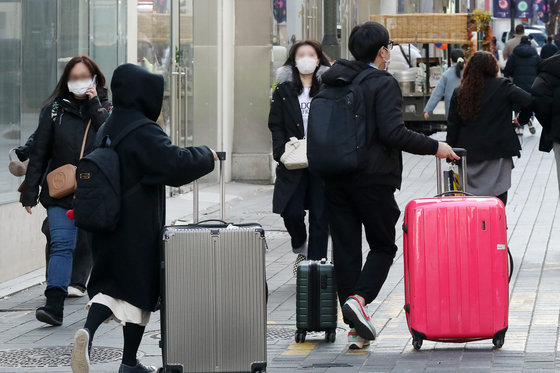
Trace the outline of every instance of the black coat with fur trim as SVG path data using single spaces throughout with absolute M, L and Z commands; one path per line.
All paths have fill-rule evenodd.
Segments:
M 276 170 L 276 179 L 273 200 L 273 213 L 282 214 L 291 198 L 296 191 L 298 185 L 304 172 L 308 172 L 308 169 L 292 170 L 287 170 L 280 161 L 285 149 L 285 145 L 291 137 L 295 137 L 299 139 L 304 139 L 304 125 L 297 93 L 292 82 L 292 70 L 291 66 L 284 66 L 277 70 L 277 80 L 278 84 L 275 89 L 273 95 L 269 114 L 268 125 L 272 135 L 273 157 L 278 164 Z M 316 73 L 316 77 L 320 82 L 322 73 L 328 70 L 328 66 L 321 66 Z

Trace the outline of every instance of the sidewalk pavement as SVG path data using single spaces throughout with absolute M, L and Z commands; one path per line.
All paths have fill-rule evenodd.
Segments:
M 295 279 L 291 271 L 295 257 L 291 252 L 289 239 L 280 217 L 271 213 L 272 186 L 228 186 L 228 194 L 237 187 L 240 192 L 231 194 L 227 206 L 227 220 L 238 222 L 259 222 L 266 228 L 269 249 L 266 266 L 270 294 L 268 306 L 268 372 L 523 372 L 560 372 L 559 318 L 560 304 L 560 229 L 558 189 L 553 155 L 538 152 L 538 136 L 525 135 L 523 155 L 515 164 L 507 209 L 509 244 L 516 264 L 510 288 L 510 323 L 504 346 L 501 350 L 494 350 L 491 341 L 456 344 L 425 342 L 421 351 L 413 351 L 404 313 L 402 235 L 399 231 L 396 240 L 399 250 L 388 278 L 378 297 L 369 308 L 379 336 L 369 349 L 350 352 L 346 347 L 346 326 L 340 322 L 336 343 L 324 343 L 322 334 L 310 334 L 304 344 L 294 344 L 295 320 Z M 0 372 L 67 372 L 73 335 L 84 324 L 86 299 L 69 299 L 66 303 L 64 326 L 56 328 L 44 326 L 34 319 L 34 310 L 43 303 L 43 284 L 0 299 Z M 410 199 L 435 195 L 435 162 L 433 157 L 423 157 L 404 154 L 403 189 L 395 195 L 402 211 Z M 122 342 L 121 327 L 114 322 L 101 326 L 96 337 L 93 355 L 93 372 L 114 372 L 118 369 Z M 140 357 L 145 363 L 161 366 L 161 353 L 159 346 L 159 313 L 153 313 L 140 349 Z M 187 195 L 176 207 L 176 216 L 192 210 Z M 218 216 L 218 206 L 212 205 L 207 212 L 212 217 Z M 207 196 L 210 200 L 218 194 L 209 189 Z M 180 220 L 189 221 L 190 215 Z

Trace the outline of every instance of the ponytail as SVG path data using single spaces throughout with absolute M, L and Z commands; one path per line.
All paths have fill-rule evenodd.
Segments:
M 456 76 L 461 79 L 463 68 L 464 70 L 465 64 L 465 59 L 464 61 L 465 56 L 463 50 L 461 49 L 453 49 L 450 54 L 450 57 L 451 61 L 456 63 L 455 70 Z
M 463 69 L 464 69 L 465 63 L 463 58 L 461 56 L 457 61 L 456 68 L 455 66 L 455 71 L 457 78 L 461 78 Z

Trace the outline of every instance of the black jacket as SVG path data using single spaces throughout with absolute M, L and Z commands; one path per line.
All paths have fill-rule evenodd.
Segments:
M 506 66 L 504 70 L 504 76 L 513 78 L 513 83 L 530 93 L 530 89 L 537 75 L 537 67 L 541 60 L 535 48 L 527 44 L 519 44 L 514 50 L 512 55 L 508 58 Z
M 541 135 L 541 143 L 540 150 L 547 151 L 551 150 L 550 144 L 546 147 L 547 139 L 560 144 L 560 53 L 556 53 L 555 55 L 543 61 L 539 66 L 539 73 L 532 87 L 533 103 L 533 109 L 537 118 L 543 127 L 543 132 Z
M 520 156 L 520 144 L 512 124 L 512 113 L 514 105 L 522 109 L 526 109 L 531 106 L 531 95 L 504 78 L 487 78 L 484 83 L 480 106 L 480 112 L 475 120 L 463 120 L 459 114 L 458 99 L 459 87 L 455 90 L 451 100 L 447 127 L 447 143 L 453 147 L 461 147 L 467 150 L 468 160 L 475 162 L 516 156 Z
M 108 110 L 111 105 L 107 98 L 107 90 L 103 88 L 98 88 L 98 97 L 90 100 L 78 100 L 74 98 L 56 98 L 52 104 L 45 105 L 39 114 L 39 124 L 32 143 L 26 142 L 31 149 L 29 156 L 30 161 L 28 167 L 22 194 L 22 205 L 27 206 L 36 206 L 38 197 L 43 207 L 57 206 L 71 210 L 73 195 L 60 199 L 54 199 L 49 196 L 48 185 L 44 176 L 53 170 L 66 164 L 78 165 L 83 138 L 88 123 L 91 118 L 91 126 L 87 137 L 84 155 L 92 151 L 94 146 L 97 131 L 109 115 Z M 39 196 L 39 186 L 41 186 L 41 191 Z
M 273 199 L 273 212 L 281 215 L 295 192 L 300 182 L 303 173 L 309 171 L 305 169 L 295 170 L 287 170 L 280 161 L 285 149 L 285 145 L 291 137 L 295 137 L 299 139 L 304 139 L 304 125 L 297 93 L 292 83 L 292 68 L 284 66 L 277 70 L 277 80 L 278 84 L 274 90 L 269 113 L 268 125 L 272 135 L 273 155 L 274 160 L 278 163 L 276 170 L 276 178 Z M 317 71 L 316 76 L 320 82 L 321 76 L 329 67 L 323 66 Z
M 108 233 L 93 233 L 92 238 L 94 264 L 88 287 L 89 297 L 102 293 L 127 302 L 146 311 L 154 311 L 160 294 L 160 245 L 162 238 L 162 229 L 165 223 L 165 185 L 178 186 L 186 184 L 214 170 L 214 160 L 211 150 L 205 146 L 182 148 L 172 145 L 168 136 L 155 122 L 162 108 L 164 80 L 162 76 L 153 74 L 136 65 L 126 64 L 118 67 L 114 72 L 111 84 L 115 108 L 103 128 L 103 134 L 113 138 L 134 121 L 148 118 L 152 122 L 131 132 L 116 147 L 120 162 L 122 201 L 119 224 L 115 231 Z
M 361 186 L 367 186 L 377 184 L 382 184 L 400 188 L 402 180 L 402 151 L 423 155 L 435 155 L 438 149 L 438 141 L 409 130 L 405 127 L 403 117 L 403 102 L 402 93 L 398 83 L 390 73 L 381 70 L 377 70 L 360 84 L 363 88 L 367 105 L 367 154 L 368 164 L 364 170 L 343 178 L 325 180 L 331 184 L 343 184 Z M 329 71 L 323 74 L 323 83 L 328 86 L 335 86 L 351 82 L 363 69 L 373 69 L 368 64 L 357 61 L 338 60 Z
M 548 43 L 542 47 L 540 55 L 541 59 L 546 59 L 552 56 L 558 51 L 558 47 L 554 44 L 552 43 Z

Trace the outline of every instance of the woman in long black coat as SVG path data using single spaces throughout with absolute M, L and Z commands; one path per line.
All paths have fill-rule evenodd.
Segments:
M 93 234 L 93 246 L 94 264 L 87 292 L 91 299 L 85 327 L 76 333 L 72 362 L 74 372 L 89 372 L 88 352 L 95 332 L 103 321 L 111 318 L 124 325 L 124 340 L 123 359 L 119 372 L 153 372 L 155 368 L 145 366 L 136 360 L 136 353 L 151 312 L 155 311 L 160 294 L 160 259 L 159 246 L 165 219 L 165 185 L 178 186 L 186 184 L 211 172 L 214 168 L 216 153 L 206 146 L 182 148 L 172 145 L 168 136 L 155 122 L 159 116 L 162 107 L 164 80 L 162 76 L 153 74 L 136 65 L 126 64 L 117 68 L 114 72 L 111 84 L 114 104 L 114 110 L 104 126 L 102 135 L 114 138 L 134 122 L 143 120 L 146 124 L 130 132 L 116 147 L 120 162 L 122 202 L 118 227 L 114 232 Z
M 313 260 L 319 260 L 327 256 L 328 230 L 323 182 L 319 176 L 310 173 L 308 169 L 288 170 L 280 160 L 285 150 L 285 145 L 293 137 L 301 140 L 306 137 L 310 101 L 319 91 L 321 75 L 327 70 L 330 63 L 322 51 L 320 44 L 314 41 L 302 41 L 293 45 L 286 62 L 277 72 L 277 86 L 274 91 L 269 116 L 268 125 L 272 135 L 273 149 L 273 157 L 278 162 L 273 200 L 273 212 L 281 215 L 287 230 L 291 237 L 292 250 L 298 255 L 294 268 L 294 274 L 298 263 L 306 258 Z M 305 223 L 305 209 L 309 209 L 309 242 Z

